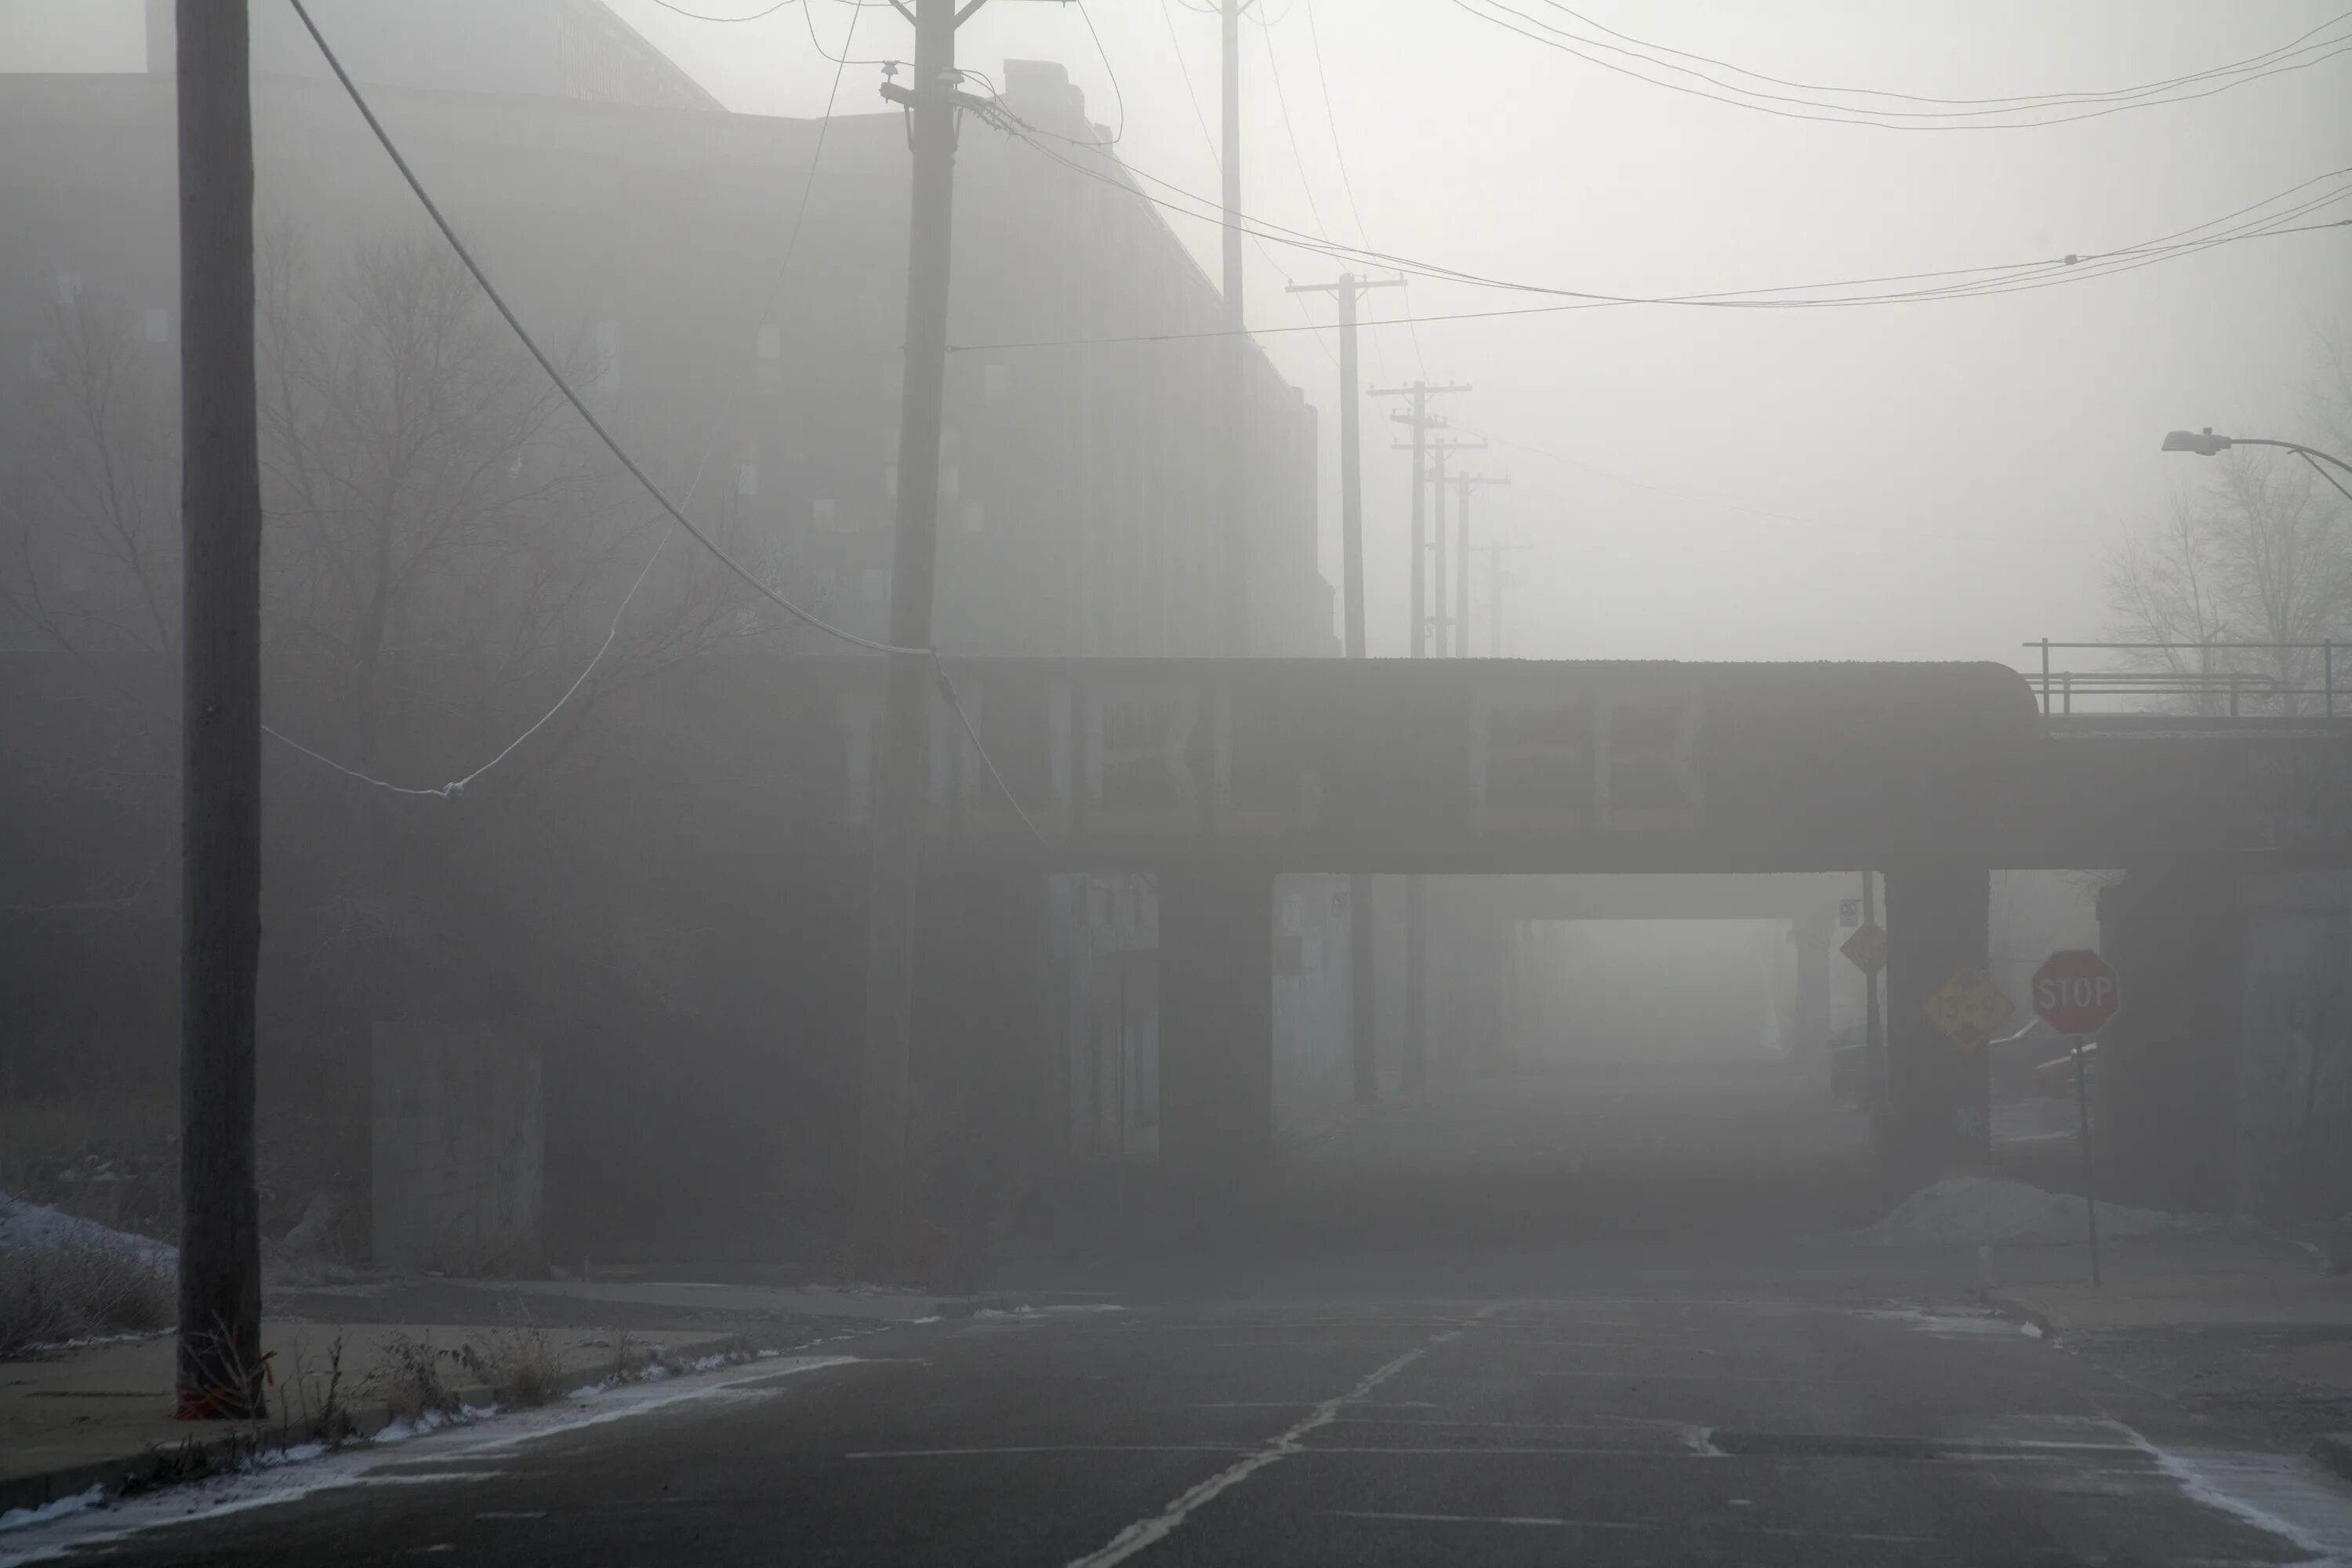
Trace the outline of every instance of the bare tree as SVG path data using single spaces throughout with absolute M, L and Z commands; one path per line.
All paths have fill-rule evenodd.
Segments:
M 2315 710 L 2319 700 L 2308 694 L 2322 679 L 2320 644 L 2352 634 L 2352 513 L 2303 459 L 2290 453 L 2241 447 L 2223 455 L 2200 486 L 2177 491 L 2168 515 L 2153 527 L 2122 541 L 2110 561 L 2106 581 L 2111 636 L 2124 642 L 2169 645 L 2132 650 L 2134 664 L 2177 678 L 2187 702 L 2210 712 L 2231 682 L 2243 690 L 2276 690 L 2277 711 Z M 2352 419 L 2352 358 L 2340 342 L 2322 333 L 2307 418 L 2315 442 L 2336 441 Z
M 178 644 L 179 533 L 171 353 L 132 333 L 130 313 L 83 296 L 50 310 L 34 354 L 36 390 L 19 421 L 6 467 L 11 480 L 0 496 L 0 597 L 40 639 L 63 651 L 173 653 Z

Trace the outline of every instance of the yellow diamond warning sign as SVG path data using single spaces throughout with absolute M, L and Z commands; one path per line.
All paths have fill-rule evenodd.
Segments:
M 1886 932 L 1874 921 L 1859 926 L 1842 946 L 1843 954 L 1866 974 L 1874 974 L 1885 967 L 1886 960 Z
M 1977 1051 L 2007 1027 L 2016 1016 L 2016 1006 L 2000 991 L 1986 970 L 1969 966 L 1956 972 L 1927 999 L 1924 1010 L 1930 1022 L 1967 1051 Z

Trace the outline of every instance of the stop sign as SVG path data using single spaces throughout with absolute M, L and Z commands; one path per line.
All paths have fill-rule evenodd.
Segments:
M 2036 1012 L 2055 1032 L 2079 1036 L 2097 1031 L 2114 1016 L 2120 1004 L 2119 976 L 2096 952 L 2071 949 L 2054 953 L 2033 974 L 2030 994 Z

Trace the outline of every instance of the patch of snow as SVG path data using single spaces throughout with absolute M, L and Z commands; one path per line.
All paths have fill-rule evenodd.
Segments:
M 148 1237 L 125 1232 L 65 1213 L 54 1206 L 32 1203 L 0 1192 L 0 1248 L 43 1250 L 75 1245 L 121 1248 L 145 1258 L 159 1271 L 176 1267 L 176 1248 Z
M 82 1492 L 35 1507 L 19 1507 L 0 1512 L 0 1532 L 51 1521 L 102 1504 L 107 1495 L 104 1486 L 96 1483 Z
M 1950 1176 L 1910 1195 L 1883 1220 L 1853 1233 L 1853 1239 L 1868 1245 L 1896 1247 L 2081 1242 L 2086 1236 L 2084 1200 L 2079 1195 L 2052 1193 L 2022 1182 L 1986 1176 Z M 2210 1216 L 2174 1215 L 2161 1211 L 2100 1203 L 2097 1222 L 2102 1237 L 2132 1237 L 2165 1232 L 2210 1229 L 2216 1223 Z
M 356 1486 L 390 1486 L 472 1482 L 499 1472 L 473 1467 L 418 1475 L 413 1467 L 428 1459 L 469 1467 L 551 1436 L 704 1399 L 759 1399 L 777 1392 L 774 1385 L 798 1373 L 855 1363 L 861 1358 L 844 1355 L 790 1355 L 695 1381 L 679 1380 L 658 1388 L 629 1384 L 588 1405 L 517 1412 L 497 1422 L 442 1421 L 439 1429 L 408 1433 L 417 1447 L 382 1452 L 383 1438 L 321 1452 L 312 1462 L 248 1465 L 236 1474 L 165 1489 L 101 1507 L 108 1500 L 102 1488 L 72 1500 L 78 1507 L 26 1521 L 50 1527 L 15 1533 L 0 1550 L 0 1568 L 60 1558 L 157 1529 L 293 1501 L 318 1492 Z

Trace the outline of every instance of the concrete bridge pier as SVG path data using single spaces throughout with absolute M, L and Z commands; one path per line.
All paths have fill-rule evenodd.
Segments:
M 1906 1180 L 1929 1181 L 1948 1164 L 1982 1163 L 1990 1153 L 1990 1061 L 1984 1051 L 1965 1051 L 1928 1020 L 1927 1001 L 1957 970 L 1985 965 L 1989 944 L 1990 874 L 1987 868 L 1944 860 L 1890 863 L 1884 870 L 1888 951 L 1885 1027 L 1887 1107 L 1878 1129 L 1881 1160 Z
M 1800 1068 L 1825 1077 L 1827 1070 L 1826 1045 L 1831 1032 L 1831 956 L 1836 920 L 1832 909 L 1807 906 L 1793 916 L 1797 963 L 1792 1039 L 1787 1042 L 1790 1062 Z
M 1160 1005 L 1160 1163 L 1174 1189 L 1204 1201 L 1242 1198 L 1264 1188 L 1271 1171 L 1274 1148 L 1273 869 L 1253 866 L 1209 863 L 1164 868 L 1158 875 Z

